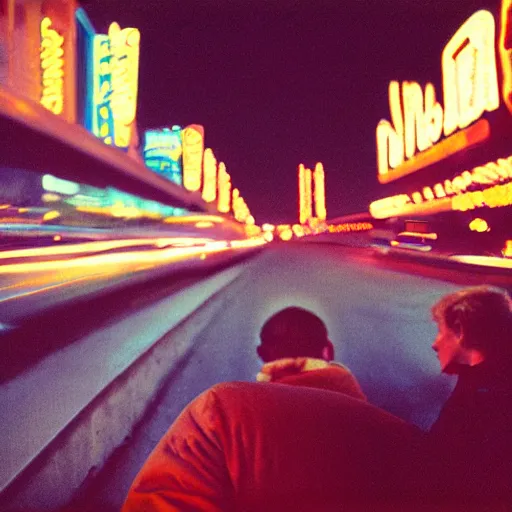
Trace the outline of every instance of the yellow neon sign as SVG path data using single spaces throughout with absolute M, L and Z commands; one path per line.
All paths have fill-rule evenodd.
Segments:
M 314 195 L 315 211 L 316 217 L 320 220 L 326 220 L 325 191 L 325 174 L 323 164 L 319 162 L 316 164 L 315 169 L 313 174 L 314 182 Z
M 199 125 L 189 125 L 183 129 L 182 134 L 183 158 L 183 186 L 190 191 L 199 191 L 201 187 L 202 168 L 202 164 L 204 148 L 204 128 Z
M 231 183 L 229 174 L 227 173 L 225 164 L 222 162 L 220 162 L 218 168 L 218 205 L 217 207 L 220 212 L 227 213 L 230 211 L 231 203 Z
M 303 164 L 300 164 L 298 170 L 299 207 L 299 223 L 304 224 L 307 219 L 307 214 L 305 202 L 306 193 L 305 188 L 305 168 Z
M 488 124 L 480 126 L 474 133 L 454 134 L 455 139 L 443 141 L 443 150 L 431 147 L 438 142 L 443 134 L 448 136 L 458 129 L 471 130 L 470 124 L 477 120 L 486 112 L 490 112 L 499 108 L 499 96 L 494 42 L 495 26 L 494 18 L 489 11 L 482 10 L 477 12 L 464 23 L 444 48 L 442 55 L 442 66 L 444 101 L 444 110 L 437 100 L 434 86 L 428 82 L 424 89 L 416 82 L 404 81 L 401 86 L 396 80 L 390 83 L 388 92 L 391 118 L 391 122 L 384 119 L 377 124 L 376 134 L 378 178 L 382 184 L 392 181 L 484 140 L 488 135 Z M 415 162 L 411 160 L 418 151 L 421 158 Z
M 244 222 L 249 224 L 254 223 L 254 219 L 251 214 L 248 207 L 243 198 L 240 194 L 239 189 L 234 188 L 232 192 L 232 206 L 233 212 L 235 219 L 240 222 Z
M 312 173 L 311 169 L 307 168 L 305 170 L 304 178 L 305 200 L 306 220 L 311 219 L 313 215 L 312 208 L 313 208 L 312 193 Z
M 114 121 L 114 142 L 117 147 L 127 148 L 130 144 L 133 127 L 135 120 L 137 104 L 140 33 L 136 28 L 122 28 L 115 22 L 110 25 L 108 33 L 112 58 L 110 62 L 111 68 L 112 94 L 110 100 Z
M 40 25 L 41 41 L 40 56 L 42 75 L 42 90 L 40 102 L 43 106 L 55 114 L 59 115 L 63 112 L 64 102 L 64 51 L 63 47 L 64 39 L 55 29 L 51 28 L 52 22 L 50 18 L 44 17 Z
M 366 222 L 360 222 L 356 223 L 345 223 L 334 225 L 329 225 L 327 230 L 331 233 L 345 233 L 363 231 L 367 231 L 373 229 L 373 224 Z
M 495 48 L 495 21 L 493 16 L 489 11 L 481 10 L 471 16 L 459 29 L 445 47 L 442 54 L 443 85 L 445 110 L 444 114 L 444 134 L 449 135 L 457 129 L 465 128 L 474 121 L 481 117 L 484 112 L 490 112 L 499 108 L 499 93 L 497 79 Z
M 421 205 L 422 211 L 433 213 L 441 211 L 457 210 L 464 211 L 483 206 L 493 207 L 510 205 L 511 183 L 499 184 L 512 179 L 512 156 L 505 158 L 501 158 L 494 162 L 490 162 L 462 172 L 451 180 L 446 180 L 442 183 L 437 183 L 432 187 L 425 187 L 420 191 L 413 192 L 411 195 L 403 194 L 387 197 L 370 203 L 370 213 L 375 218 L 384 218 L 416 212 L 420 212 L 417 207 Z M 473 185 L 488 187 L 482 191 L 467 192 L 468 188 Z
M 204 153 L 203 170 L 203 185 L 202 196 L 205 201 L 210 202 L 214 201 L 217 196 L 217 162 L 213 152 L 210 148 L 207 148 Z

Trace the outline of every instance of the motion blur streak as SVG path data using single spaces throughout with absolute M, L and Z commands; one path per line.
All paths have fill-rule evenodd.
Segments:
M 104 254 L 88 256 L 66 260 L 53 260 L 49 261 L 20 263 L 4 265 L 0 269 L 0 275 L 34 272 L 61 271 L 78 267 L 97 266 L 106 265 L 116 267 L 121 264 L 131 264 L 129 263 L 156 265 L 168 263 L 179 260 L 198 256 L 203 258 L 208 254 L 223 252 L 235 248 L 248 248 L 264 244 L 263 239 L 229 241 L 211 241 L 207 239 L 196 239 L 200 246 L 190 247 L 178 247 L 141 251 L 133 251 L 111 254 Z
M 26 257 L 67 255 L 111 250 L 132 247 L 154 245 L 157 247 L 163 247 L 176 244 L 183 245 L 187 244 L 194 245 L 205 244 L 211 242 L 211 238 L 175 237 L 174 238 L 142 239 L 128 239 L 85 243 L 54 247 L 50 247 L 23 249 L 1 252 L 0 259 L 22 258 Z

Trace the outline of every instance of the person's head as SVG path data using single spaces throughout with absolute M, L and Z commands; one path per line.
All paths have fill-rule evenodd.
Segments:
M 432 308 L 433 319 L 437 322 L 439 331 L 432 348 L 437 352 L 442 371 L 446 373 L 457 373 L 462 366 L 474 366 L 486 360 L 494 360 L 498 362 L 501 357 L 509 359 L 512 352 L 509 339 L 512 326 L 512 302 L 507 292 L 498 288 L 487 286 L 478 286 L 460 290 L 442 297 Z
M 328 337 L 327 329 L 323 321 L 313 313 L 300 307 L 288 307 L 276 313 L 267 320 L 260 331 L 261 344 L 257 348 L 257 353 L 265 363 L 284 358 L 307 357 L 317 358 L 331 361 L 334 357 L 334 348 Z

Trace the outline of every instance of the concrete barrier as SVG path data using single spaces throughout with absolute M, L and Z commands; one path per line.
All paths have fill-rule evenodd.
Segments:
M 0 490 L 0 510 L 55 510 L 67 504 L 91 472 L 99 470 L 109 456 L 125 439 L 142 416 L 168 375 L 193 347 L 195 337 L 206 327 L 211 319 L 223 307 L 218 293 L 237 278 L 243 270 L 243 263 L 217 274 L 158 302 L 138 313 L 74 343 L 47 357 L 37 365 L 0 388 L 0 406 L 3 412 L 0 421 Z

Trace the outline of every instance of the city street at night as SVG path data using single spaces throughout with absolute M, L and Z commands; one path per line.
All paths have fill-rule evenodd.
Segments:
M 407 512 L 506 512 L 512 505 L 512 0 L 210 0 L 0 0 L 0 410 L 0 512 Z
M 84 490 L 76 505 L 81 510 L 118 510 L 134 477 L 156 443 L 188 402 L 211 385 L 222 381 L 243 380 L 253 381 L 262 364 L 256 353 L 260 329 L 265 319 L 278 310 L 291 305 L 297 305 L 313 311 L 325 320 L 336 351 L 336 360 L 347 365 L 357 377 L 369 401 L 425 429 L 434 421 L 454 382 L 451 378 L 441 375 L 437 358 L 431 347 L 437 330 L 430 317 L 430 306 L 442 295 L 459 288 L 458 284 L 436 279 L 447 274 L 443 270 L 412 263 L 407 264 L 407 273 L 400 273 L 400 263 L 374 257 L 373 252 L 357 250 L 337 245 L 309 244 L 283 245 L 268 249 L 243 265 L 243 273 L 215 299 L 222 304 L 221 310 L 197 337 L 193 349 L 176 371 L 170 374 L 163 390 L 125 445 L 118 450 L 100 473 Z M 451 271 L 452 278 L 461 282 L 467 281 L 468 275 Z

